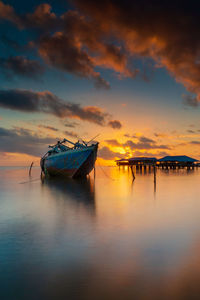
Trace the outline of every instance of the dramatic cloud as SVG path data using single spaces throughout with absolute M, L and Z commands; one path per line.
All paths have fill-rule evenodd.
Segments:
M 194 130 L 190 130 L 190 129 L 186 131 L 189 133 L 194 134 L 196 132 Z
M 59 21 L 55 14 L 51 11 L 51 7 L 49 4 L 45 3 L 41 4 L 37 7 L 33 13 L 29 13 L 25 15 L 17 15 L 14 9 L 11 5 L 7 5 L 0 1 L 0 19 L 2 19 L 10 21 L 17 25 L 20 29 L 25 28 L 38 28 L 40 31 L 54 29 L 52 28 L 57 28 L 59 25 Z
M 160 145 L 154 142 L 140 142 L 142 141 L 136 142 L 136 143 L 131 140 L 128 140 L 127 142 L 123 144 L 124 147 L 128 147 L 132 150 L 141 149 L 170 149 L 170 147 L 166 145 Z
M 157 158 L 159 157 L 163 157 L 169 155 L 169 153 L 164 151 L 159 151 L 155 153 L 140 151 L 139 152 L 138 150 L 134 152 L 134 157 L 157 157 Z
M 11 77 L 9 76 L 17 75 L 25 77 L 33 78 L 37 78 L 38 77 L 44 73 L 44 67 L 37 61 L 28 59 L 22 56 L 15 56 L 17 57 L 0 58 L 0 67 L 5 75 Z
M 0 19 L 7 20 L 21 28 L 30 29 L 36 28 L 39 33 L 39 38 L 35 44 L 41 57 L 49 64 L 55 67 L 79 76 L 93 79 L 96 86 L 108 88 L 109 84 L 102 77 L 96 67 L 111 69 L 121 77 L 135 77 L 139 71 L 134 65 L 134 60 L 153 61 L 153 69 L 165 67 L 178 83 L 182 83 L 188 91 L 196 95 L 196 97 L 188 99 L 187 103 L 195 107 L 200 100 L 200 61 L 199 57 L 200 49 L 199 31 L 200 23 L 200 5 L 197 1 L 181 3 L 177 0 L 173 1 L 173 6 L 167 1 L 153 2 L 146 0 L 125 1 L 105 0 L 100 1 L 84 0 L 74 0 L 74 9 L 58 15 L 51 11 L 51 6 L 46 3 L 41 4 L 32 12 L 21 15 L 17 15 L 13 7 L 0 1 Z
M 94 106 L 82 107 L 78 104 L 67 102 L 64 101 L 52 93 L 48 91 L 40 92 L 36 92 L 28 90 L 22 90 L 16 89 L 14 90 L 0 90 L 0 107 L 7 108 L 7 109 L 16 110 L 24 112 L 41 112 L 51 114 L 61 118 L 69 117 L 70 118 L 75 118 L 98 124 L 99 125 L 103 126 L 106 124 L 106 120 L 109 115 L 108 113 L 104 112 L 99 108 Z
M 50 137 L 41 137 L 35 133 L 33 133 L 29 130 L 21 128 L 7 129 L 0 127 L 0 137 L 1 141 L 0 146 L 0 152 L 24 153 L 27 154 L 37 156 L 41 156 L 45 152 L 48 145 L 50 144 L 54 144 L 55 142 L 55 137 L 54 139 Z
M 110 145 L 113 146 L 120 147 L 121 145 L 117 140 L 113 139 L 110 139 L 105 141 L 106 142 Z
M 126 147 L 128 147 L 133 150 L 136 149 L 170 149 L 170 147 L 166 145 L 161 145 L 157 144 L 155 140 L 148 138 L 144 136 L 143 136 L 136 138 L 139 140 L 136 142 L 131 141 L 133 140 L 129 140 L 123 145 Z
M 127 133 L 123 135 L 125 136 L 123 137 L 132 138 L 137 138 L 137 136 L 135 135 L 131 135 Z
M 98 88 L 104 87 L 105 89 L 109 88 L 109 84 L 101 77 L 99 73 L 94 71 L 94 65 L 92 59 L 84 49 L 81 49 L 80 45 L 76 38 L 77 37 L 72 37 L 65 34 L 59 32 L 52 36 L 45 37 L 40 41 L 39 52 L 46 62 L 53 66 L 74 74 L 81 77 L 91 78 L 95 81 L 95 86 Z
M 96 22 L 96 19 L 88 18 L 83 15 L 78 13 L 75 11 L 69 11 L 63 15 L 64 24 L 64 32 L 68 34 L 73 39 L 77 41 L 80 47 L 86 46 L 91 54 L 91 58 L 95 66 L 100 66 L 106 68 L 112 69 L 117 72 L 125 76 L 135 77 L 138 71 L 137 69 L 129 70 L 128 63 L 127 54 L 122 46 L 108 41 L 111 36 L 111 32 L 107 30 L 106 24 L 102 24 L 101 22 Z
M 183 101 L 184 105 L 196 108 L 197 107 L 199 106 L 199 99 L 196 97 L 189 95 L 184 95 L 183 97 Z
M 194 145 L 200 145 L 200 141 L 191 141 L 190 143 Z
M 74 138 L 78 138 L 78 137 L 77 133 L 76 133 L 72 131 L 64 131 L 65 136 L 68 136 Z
M 169 136 L 168 135 L 164 133 L 154 133 L 155 137 L 161 138 L 165 138 Z
M 57 132 L 60 130 L 56 128 L 51 126 L 42 125 L 38 125 L 39 128 L 46 129 Z
M 93 79 L 96 87 L 109 89 L 109 83 L 103 78 L 101 76 L 99 72 L 95 71 L 95 67 L 101 67 L 111 69 L 123 76 L 135 77 L 139 71 L 134 68 L 129 68 L 127 52 L 124 51 L 124 47 L 120 45 L 116 45 L 113 41 L 111 42 L 107 39 L 110 35 L 110 33 L 106 34 L 105 27 L 91 19 L 85 17 L 76 11 L 69 11 L 60 16 L 56 16 L 55 13 L 51 12 L 51 6 L 48 4 L 42 4 L 37 7 L 33 13 L 29 13 L 25 15 L 21 15 L 17 16 L 13 8 L 0 2 L 2 5 L 2 13 L 0 14 L 0 18 L 8 20 L 14 23 L 19 27 L 28 28 L 36 28 L 41 37 L 40 36 L 39 42 L 34 43 L 38 48 L 39 53 L 44 60 L 49 64 L 55 67 L 79 76 Z M 6 10 L 10 12 L 5 13 Z
M 111 160 L 119 158 L 123 158 L 126 156 L 123 154 L 111 151 L 108 147 L 104 147 L 100 149 L 98 153 L 98 156 L 106 160 Z
M 79 125 L 79 123 L 75 122 L 68 122 L 70 121 L 66 122 L 65 120 L 64 126 L 69 128 L 73 128 Z
M 166 145 L 162 145 L 155 143 L 157 142 L 153 140 L 144 136 L 140 137 L 138 137 L 136 142 L 132 140 L 128 140 L 124 143 L 120 143 L 116 140 L 112 139 L 110 140 L 106 140 L 107 143 L 112 146 L 123 147 L 121 148 L 127 147 L 131 149 L 132 151 L 136 150 L 140 150 L 157 149 L 170 149 L 170 147 Z
M 96 2 L 89 0 L 83 1 L 79 0 L 75 0 L 75 2 L 81 10 L 81 11 L 100 24 L 100 26 L 105 28 L 105 34 L 109 32 L 112 37 L 123 44 L 126 50 L 135 57 L 149 58 L 153 58 L 158 67 L 165 67 L 176 80 L 184 85 L 187 90 L 197 95 L 197 100 L 200 101 L 200 62 L 199 58 L 200 48 L 199 34 L 200 20 L 200 6 L 198 2 L 185 2 L 180 5 L 180 1 L 173 1 L 173 7 L 169 1 L 152 2 L 147 0 L 141 1 L 137 0 L 133 1 L 126 0 L 122 1 L 108 0 L 104 0 Z
M 22 21 L 24 24 L 24 26 L 32 27 L 32 28 L 36 27 L 37 28 L 49 30 L 58 26 L 59 24 L 58 18 L 56 17 L 55 13 L 51 12 L 51 5 L 47 4 L 48 3 L 43 3 L 38 6 L 33 13 L 30 13 L 25 16 L 24 17 Z
M 108 126 L 112 127 L 114 129 L 120 129 L 122 126 L 121 122 L 117 120 L 113 120 L 108 122 Z
M 139 141 L 142 143 L 146 143 L 155 144 L 155 141 L 144 136 L 143 136 L 139 138 Z
M 21 25 L 21 21 L 19 16 L 17 16 L 13 7 L 9 5 L 4 4 L 1 0 L 0 2 L 0 19 L 2 19 L 10 21 L 16 24 L 20 27 Z
M 52 33 L 41 38 L 39 45 L 39 53 L 47 62 L 56 67 L 68 72 L 73 73 L 79 76 L 94 79 L 96 87 L 102 87 L 109 88 L 109 84 L 101 77 L 99 73 L 94 70 L 95 66 L 111 69 L 124 76 L 135 77 L 139 73 L 137 69 L 130 70 L 128 67 L 128 61 L 127 56 L 122 46 L 118 46 L 106 40 L 106 34 L 104 26 L 95 22 L 95 21 L 87 18 L 75 11 L 67 11 L 59 20 L 60 24 L 62 23 L 61 29 L 53 34 Z

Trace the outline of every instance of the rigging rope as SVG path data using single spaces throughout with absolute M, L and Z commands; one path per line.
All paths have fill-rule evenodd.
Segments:
M 116 181 L 116 179 L 114 179 L 110 176 L 107 174 L 106 173 L 101 165 L 99 163 L 98 167 L 100 167 L 100 168 L 106 177 L 112 180 L 112 181 Z

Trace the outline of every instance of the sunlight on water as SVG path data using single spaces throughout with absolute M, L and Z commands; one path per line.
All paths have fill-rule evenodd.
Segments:
M 30 183 L 27 168 L 0 168 L 0 265 L 1 269 L 0 280 L 2 299 L 127 299 L 189 299 L 200 291 L 198 280 L 200 273 L 199 251 L 200 247 L 200 217 L 199 192 L 200 170 L 174 170 L 166 171 L 158 170 L 155 184 L 153 173 L 137 173 L 135 181 L 132 181 L 131 172 L 126 169 L 119 170 L 117 167 L 97 168 L 95 182 L 92 173 L 87 180 L 78 181 L 58 179 L 39 180 L 40 172 L 39 168 L 33 168 L 32 177 Z

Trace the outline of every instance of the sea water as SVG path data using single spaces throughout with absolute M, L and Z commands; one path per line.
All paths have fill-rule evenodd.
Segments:
M 200 179 L 200 170 L 157 170 L 155 183 L 153 173 L 149 172 L 136 173 L 136 177 L 133 182 L 131 172 L 126 168 L 120 170 L 116 167 L 97 167 L 95 179 L 93 172 L 87 179 L 81 180 L 46 179 L 40 180 L 40 168 L 33 168 L 31 178 L 29 178 L 27 168 L 12 168 L 0 167 L 0 299 L 4 300 L 11 299 L 17 300 L 74 299 L 198 299 L 200 295 L 200 199 L 199 195 Z

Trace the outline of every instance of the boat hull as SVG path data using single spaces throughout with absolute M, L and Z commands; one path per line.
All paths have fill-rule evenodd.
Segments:
M 51 176 L 63 176 L 72 178 L 79 177 L 83 177 L 87 175 L 91 172 L 94 167 L 97 155 L 98 144 L 97 144 L 86 148 L 80 149 L 69 150 L 69 151 L 59 153 L 45 158 L 42 165 L 42 170 L 47 174 Z

